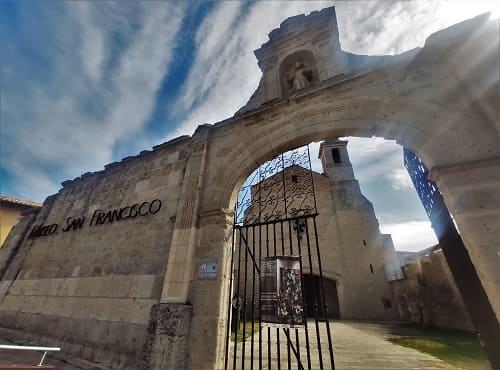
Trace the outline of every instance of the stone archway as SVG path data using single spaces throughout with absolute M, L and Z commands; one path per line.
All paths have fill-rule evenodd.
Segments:
M 222 266 L 220 280 L 211 282 L 201 281 L 186 282 L 177 296 L 193 303 L 192 332 L 190 339 L 192 368 L 219 368 L 223 351 L 224 307 L 228 268 L 228 250 L 230 243 L 231 215 L 237 191 L 247 176 L 261 163 L 286 150 L 329 137 L 350 136 L 379 137 L 395 140 L 421 157 L 431 169 L 431 176 L 437 182 L 458 225 L 469 253 L 496 315 L 500 318 L 500 296 L 496 290 L 500 280 L 500 269 L 498 265 L 500 202 L 497 191 L 500 179 L 500 136 L 498 98 L 498 48 L 480 49 L 478 44 L 489 45 L 498 40 L 498 23 L 490 23 L 479 17 L 433 35 L 428 39 L 424 48 L 391 58 L 357 61 L 360 69 L 325 77 L 327 60 L 318 61 L 320 84 L 300 91 L 287 98 L 279 98 L 279 81 L 271 81 L 264 71 L 263 81 L 249 103 L 234 117 L 213 126 L 201 126 L 192 138 L 193 148 L 201 147 L 193 175 L 197 178 L 200 191 L 193 228 L 192 257 L 176 262 L 174 254 L 168 264 L 192 267 L 192 262 L 210 258 L 219 260 Z M 209 345 L 199 335 L 199 327 L 217 332 L 218 345 Z M 281 38 L 270 42 L 256 52 L 257 58 L 262 57 L 261 68 L 273 69 L 264 55 L 269 43 L 282 42 L 286 35 L 285 29 Z M 307 35 L 307 17 L 297 20 L 304 33 L 298 40 L 302 41 Z M 169 297 L 167 265 L 167 276 L 163 302 L 176 302 Z M 207 308 L 207 289 L 218 301 Z M 336 58 L 331 64 L 340 68 L 347 61 Z M 292 55 L 294 48 L 293 43 L 287 52 Z M 338 41 L 334 41 L 327 46 L 334 48 Z M 332 16 L 328 13 L 308 17 Z M 341 51 L 337 50 L 331 55 L 338 56 Z
M 263 75 L 258 88 L 249 101 L 235 116 L 217 124 L 200 126 L 192 136 L 178 138 L 106 166 L 104 170 L 86 174 L 65 183 L 58 193 L 47 198 L 40 212 L 24 218 L 9 236 L 0 259 L 0 269 L 4 270 L 0 284 L 0 316 L 5 326 L 43 336 L 47 335 L 87 358 L 106 358 L 120 368 L 181 369 L 211 370 L 223 368 L 230 269 L 233 210 L 238 190 L 249 174 L 263 162 L 286 150 L 317 140 L 342 136 L 376 136 L 394 140 L 416 153 L 427 165 L 457 223 L 468 252 L 487 295 L 482 297 L 494 311 L 490 316 L 500 318 L 500 264 L 500 170 L 499 21 L 491 22 L 481 16 L 431 35 L 422 49 L 412 50 L 400 55 L 375 57 L 350 54 L 341 50 L 334 7 L 291 18 L 269 34 L 270 40 L 255 52 Z M 110 215 L 108 227 L 93 227 L 81 232 L 31 238 L 29 230 L 36 225 L 57 225 L 76 216 L 100 212 L 100 206 Z M 146 204 L 154 199 L 165 203 L 156 218 L 134 220 L 131 214 L 139 199 Z M 129 208 L 128 221 L 121 222 L 122 213 L 115 210 Z M 143 345 L 144 349 L 139 368 L 136 357 Z M 74 343 L 66 343 L 68 331 L 74 334 Z M 211 267 L 209 277 L 203 273 L 207 266 Z M 41 296 L 44 304 L 33 304 Z

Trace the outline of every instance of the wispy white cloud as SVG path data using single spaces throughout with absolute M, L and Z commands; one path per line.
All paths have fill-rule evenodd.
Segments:
M 181 2 L 53 2 L 40 4 L 21 5 L 23 18 L 11 41 L 2 34 L 2 165 L 16 185 L 19 195 L 39 199 L 56 190 L 59 181 L 76 176 L 83 172 L 99 169 L 113 158 L 113 150 L 118 143 L 126 142 L 130 155 L 152 144 L 146 140 L 145 125 L 153 111 L 159 89 L 172 61 L 172 52 L 178 44 L 176 37 L 189 4 Z M 196 44 L 195 58 L 179 97 L 176 114 L 182 123 L 170 131 L 169 138 L 184 134 L 192 134 L 197 125 L 225 120 L 246 103 L 258 84 L 261 75 L 252 51 L 268 40 L 267 34 L 288 17 L 331 6 L 332 1 L 295 1 L 289 2 L 263 1 L 252 3 L 226 1 L 214 4 L 214 9 L 198 28 L 195 38 Z M 336 2 L 340 37 L 344 49 L 361 54 L 375 54 L 398 53 L 422 44 L 427 36 L 434 31 L 493 8 L 490 1 L 462 1 L 392 2 L 371 0 L 366 1 Z M 361 157 L 357 172 L 361 182 L 372 181 L 381 173 L 400 190 L 406 186 L 399 173 L 383 170 L 401 160 L 399 151 L 387 149 L 375 138 L 372 144 L 364 144 L 350 150 L 354 164 Z M 26 36 L 19 45 L 18 34 Z M 10 64 L 5 62 L 9 54 Z
M 180 99 L 182 110 L 186 111 L 192 108 L 195 103 L 199 103 L 211 91 L 216 87 L 213 81 L 219 81 L 227 68 L 225 66 L 232 61 L 225 57 L 220 57 L 232 49 L 227 47 L 226 40 L 230 39 L 231 30 L 235 25 L 244 3 L 240 2 L 220 2 L 210 16 L 206 17 L 198 29 L 195 39 L 197 48 L 194 67 L 190 71 L 185 84 L 184 84 Z
M 402 147 L 393 141 L 386 140 L 382 138 L 364 138 L 348 137 L 348 148 L 351 160 L 356 171 L 356 175 L 359 180 L 364 183 L 369 183 L 382 177 L 389 181 L 394 182 L 395 178 L 392 170 L 396 169 L 399 176 L 401 173 L 403 161 Z
M 398 168 L 394 168 L 389 170 L 388 177 L 391 182 L 392 188 L 397 190 L 404 189 L 414 189 L 413 184 L 406 169 L 402 167 Z
M 363 0 L 359 1 L 336 1 L 336 9 L 339 26 L 340 38 L 343 49 L 354 53 L 371 55 L 398 54 L 414 48 L 423 46 L 426 38 L 431 34 L 439 30 L 488 11 L 492 12 L 492 18 L 498 18 L 500 14 L 500 6 L 497 1 L 483 0 L 455 0 L 443 1 L 439 0 L 411 1 Z
M 57 182 L 76 176 L 86 171 L 99 169 L 113 159 L 113 149 L 117 142 L 134 136 L 141 146 L 146 144 L 146 140 L 141 144 L 141 131 L 150 115 L 163 77 L 168 71 L 176 41 L 176 35 L 181 26 L 184 10 L 179 3 L 143 3 L 133 4 L 134 18 L 125 13 L 131 10 L 126 6 L 117 7 L 115 3 L 99 4 L 112 9 L 89 8 L 89 4 L 64 3 L 65 7 L 54 21 L 64 17 L 66 23 L 62 29 L 46 30 L 60 33 L 50 46 L 35 45 L 40 53 L 49 53 L 43 56 L 52 61 L 51 72 L 47 82 L 30 82 L 28 86 L 13 86 L 12 90 L 2 92 L 2 124 L 3 154 L 8 158 L 15 158 L 15 161 L 3 161 L 3 165 L 14 179 L 20 196 L 37 199 L 42 199 L 57 188 Z M 116 46 L 113 38 L 120 29 L 112 29 L 128 23 L 126 32 L 121 34 L 123 39 L 114 61 L 110 64 L 111 52 Z M 113 12 L 113 18 L 98 18 L 99 10 Z
M 101 79 L 106 50 L 104 36 L 104 34 L 100 28 L 94 23 L 92 15 L 92 4 L 88 2 L 76 2 L 73 6 L 73 10 L 77 12 L 77 14 L 80 18 L 80 23 L 82 30 L 82 43 L 80 51 L 81 55 L 81 59 L 88 76 L 94 81 L 98 81 Z
M 173 137 L 184 134 L 191 134 L 198 125 L 204 123 L 213 123 L 230 117 L 242 106 L 246 103 L 257 86 L 261 75 L 257 65 L 253 51 L 261 46 L 268 38 L 267 34 L 289 16 L 305 13 L 332 5 L 332 1 L 286 2 L 262 1 L 254 4 L 241 15 L 240 10 L 241 3 L 221 2 L 209 16 L 213 19 L 206 21 L 200 29 L 198 40 L 198 49 L 192 69 L 181 94 L 180 100 L 185 108 L 192 106 L 184 120 L 168 137 Z M 208 45 L 219 45 L 214 51 L 209 50 Z M 226 22 L 223 17 L 229 17 Z

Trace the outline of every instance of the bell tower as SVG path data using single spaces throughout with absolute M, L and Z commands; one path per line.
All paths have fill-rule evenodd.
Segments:
M 335 139 L 329 139 L 320 144 L 319 158 L 322 163 L 323 171 L 327 174 L 331 181 L 355 181 L 353 169 L 349 157 L 347 149 L 347 141 Z
M 324 173 L 329 177 L 331 186 L 332 195 L 335 200 L 335 207 L 337 210 L 358 208 L 363 209 L 370 214 L 368 218 L 371 217 L 375 218 L 372 204 L 364 196 L 361 192 L 359 184 L 354 175 L 353 167 L 348 154 L 347 147 L 348 141 L 336 139 L 329 139 L 320 144 L 319 159 L 321 160 Z

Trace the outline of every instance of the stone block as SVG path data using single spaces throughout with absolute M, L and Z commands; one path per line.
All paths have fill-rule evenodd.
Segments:
M 128 293 L 128 297 L 139 298 L 150 298 L 153 287 L 155 280 L 155 275 L 134 275 L 131 279 L 130 289 Z
M 20 310 L 24 312 L 31 313 L 36 313 L 40 311 L 40 309 L 41 297 L 37 296 L 19 296 L 19 298 L 21 302 L 21 306 Z
M 191 323 L 190 346 L 192 346 L 189 355 L 190 369 L 202 369 L 209 368 L 210 364 L 216 357 L 216 347 L 211 345 L 209 341 L 206 340 L 208 333 L 212 333 L 214 337 L 219 330 L 218 321 L 216 318 L 197 317 L 193 316 Z
M 159 303 L 155 300 L 147 299 L 134 299 L 133 306 L 129 307 L 129 312 L 128 321 L 132 323 L 148 325 L 150 314 L 151 308 L 154 304 Z
M 110 296 L 119 298 L 120 297 L 127 297 L 128 295 L 132 279 L 132 276 L 128 275 L 113 275 L 112 280 L 112 291 L 110 292 Z
M 187 369 L 188 363 L 189 333 L 192 313 L 191 306 L 179 304 L 167 304 L 153 305 L 151 312 L 151 316 L 148 327 L 148 334 L 142 351 L 140 357 L 140 369 L 147 370 L 152 370 L 171 369 L 182 370 Z
M 88 313 L 88 318 L 99 320 L 110 320 L 111 313 L 113 309 L 113 298 L 93 298 L 89 300 L 88 307 L 90 308 L 88 309 L 89 315 Z
M 81 319 L 89 318 L 92 311 L 92 305 L 93 301 L 91 298 L 85 297 L 72 297 L 71 302 L 72 300 L 71 315 L 72 318 Z
M 86 297 L 90 297 L 92 291 L 95 286 L 90 278 L 83 277 L 79 277 L 77 281 L 76 289 L 74 293 L 75 296 Z
M 56 296 L 61 295 L 60 293 L 63 288 L 64 283 L 65 279 L 63 278 L 55 278 L 51 279 L 47 279 L 49 284 L 49 289 L 47 293 L 47 295 L 51 295 Z
M 136 183 L 135 188 L 135 193 L 139 193 L 141 194 L 150 187 L 150 181 L 151 180 L 147 179 Z
M 104 276 L 96 277 L 97 284 L 91 292 L 91 296 L 94 297 L 109 297 L 113 296 L 113 280 L 114 276 L 112 275 L 106 275 Z
M 4 281 L 0 281 L 0 303 L 1 301 L 1 296 L 2 298 L 12 285 L 13 282 L 10 280 L 2 280 Z M 10 288 L 15 291 L 13 293 L 9 293 L 14 295 L 18 289 L 14 288 Z
M 16 284 L 19 284 L 19 289 L 18 294 L 21 295 L 35 295 L 36 291 L 36 280 L 27 279 L 25 280 L 20 280 L 16 281 Z
M 61 287 L 59 291 L 59 295 L 64 296 L 71 296 L 75 295 L 78 283 L 79 278 L 66 278 L 68 279 L 64 279 Z
M 126 298 L 114 298 L 112 301 L 112 306 L 109 317 L 109 321 L 129 322 L 131 314 L 131 309 L 134 303 L 134 299 Z
M 3 311 L 20 311 L 21 308 L 23 304 L 23 298 L 18 296 L 11 295 L 7 295 L 4 299 L 0 306 L 0 310 Z

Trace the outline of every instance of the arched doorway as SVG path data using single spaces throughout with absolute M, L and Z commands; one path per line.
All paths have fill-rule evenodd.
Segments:
M 306 316 L 313 319 L 314 315 L 315 302 L 319 301 L 319 307 L 329 307 L 327 312 L 321 309 L 320 314 L 321 319 L 325 320 L 328 319 L 340 319 L 339 305 L 339 301 L 336 281 L 323 277 L 321 281 L 319 276 L 306 274 L 304 277 L 304 286 L 306 305 Z M 319 292 L 321 284 L 323 285 L 325 292 L 324 302 L 322 296 L 316 297 L 313 292 Z
M 335 77 L 333 67 L 323 60 L 318 65 L 319 83 L 290 97 L 282 97 L 272 91 L 274 87 L 279 90 L 279 63 L 286 55 L 266 58 L 262 63 L 265 73 L 263 82 L 246 109 L 232 118 L 212 126 L 201 126 L 190 140 L 193 152 L 187 174 L 186 189 L 201 189 L 194 208 L 194 216 L 189 212 L 184 230 L 194 230 L 178 244 L 181 249 L 188 243 L 196 259 L 218 259 L 222 272 L 219 282 L 184 281 L 177 285 L 174 268 L 166 276 L 183 292 L 176 292 L 171 299 L 167 290 L 164 299 L 191 301 L 194 308 L 192 327 L 209 327 L 218 333 L 218 345 L 209 348 L 194 328 L 191 337 L 191 358 L 210 358 L 214 367 L 223 362 L 223 339 L 225 335 L 225 307 L 228 297 L 232 215 L 238 192 L 245 180 L 259 165 L 281 153 L 308 143 L 334 137 L 356 136 L 367 137 L 374 136 L 396 141 L 418 155 L 429 167 L 460 230 L 469 253 L 496 314 L 500 316 L 500 296 L 497 292 L 500 276 L 497 259 L 500 206 L 497 199 L 500 170 L 500 152 L 498 128 L 498 94 L 495 89 L 498 72 L 498 49 L 479 49 L 480 42 L 470 42 L 471 30 L 478 30 L 474 35 L 485 45 L 498 38 L 496 30 L 477 22 L 446 31 L 448 36 L 432 38 L 422 50 L 405 55 L 387 59 L 384 65 L 362 71 L 348 71 L 342 76 Z M 192 269 L 192 260 L 179 253 L 171 252 L 171 265 Z M 197 293 L 208 290 L 219 299 L 208 307 L 205 295 Z M 193 361 L 193 365 L 207 369 L 206 362 Z M 482 67 L 476 71 L 477 55 L 482 57 Z M 268 45 L 257 56 L 274 49 Z M 263 105 L 255 102 L 263 96 L 267 99 Z M 194 242 L 204 247 L 194 252 Z M 318 62 L 322 50 L 313 53 Z M 451 46 L 448 41 L 449 33 L 454 34 Z M 460 65 L 453 64 L 452 60 L 461 60 Z M 289 51 L 298 47 L 278 49 Z

